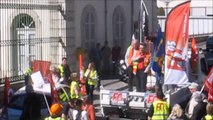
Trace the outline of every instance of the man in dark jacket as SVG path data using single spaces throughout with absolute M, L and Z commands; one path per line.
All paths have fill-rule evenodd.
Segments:
M 34 94 L 33 86 L 31 85 L 27 85 L 26 88 L 26 98 L 24 102 L 23 110 L 22 114 L 20 118 L 20 120 L 40 120 L 40 101 L 37 94 L 35 92 Z

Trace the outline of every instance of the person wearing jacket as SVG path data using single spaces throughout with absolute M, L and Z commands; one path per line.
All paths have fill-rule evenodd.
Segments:
M 69 80 L 68 82 L 71 72 L 69 65 L 67 63 L 67 59 L 68 58 L 64 57 L 62 59 L 62 63 L 63 64 L 59 65 L 58 69 L 59 69 L 60 78 L 64 79 L 61 81 L 65 84 L 69 84 Z
M 45 120 L 65 120 L 65 119 L 61 117 L 63 106 L 61 104 L 57 103 L 56 103 L 52 105 L 50 109 L 50 113 L 51 115 L 50 116 L 45 118 Z
M 170 108 L 168 103 L 164 100 L 164 95 L 162 91 L 157 91 L 156 94 L 157 99 L 156 99 L 150 107 L 149 111 L 148 112 L 148 120 L 167 120 L 169 116 L 170 112 Z
M 135 73 L 133 69 L 137 69 L 137 61 L 135 61 L 135 58 L 134 60 L 136 54 L 139 50 L 138 51 L 139 45 L 139 41 L 133 37 L 132 40 L 131 44 L 127 49 L 125 56 L 125 62 L 127 66 L 127 72 L 129 77 L 128 86 L 129 88 L 128 89 L 129 91 L 133 91 L 133 81 Z M 135 65 L 132 64 L 134 63 Z M 134 66 L 136 67 L 133 67 Z
M 72 73 L 71 78 L 72 82 L 71 80 L 70 89 L 71 99 L 79 99 L 81 96 L 80 88 L 79 83 L 78 76 L 77 78 L 77 73 Z
M 98 77 L 97 72 L 95 68 L 95 64 L 92 62 L 90 63 L 89 63 L 88 67 L 85 72 L 84 75 L 84 76 L 86 80 L 86 87 L 87 95 L 89 95 L 93 100 L 93 93 L 94 89 L 97 84 Z
M 95 110 L 92 99 L 90 99 L 92 98 L 88 96 L 84 96 L 83 99 L 83 105 L 82 109 L 87 112 L 89 120 L 95 120 L 95 116 L 96 118 L 95 114 Z
M 207 114 L 208 115 L 204 116 L 203 120 L 213 120 L 213 104 L 212 103 L 208 103 L 206 107 Z

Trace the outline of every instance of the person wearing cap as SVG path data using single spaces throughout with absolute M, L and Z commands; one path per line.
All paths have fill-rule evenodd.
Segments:
M 45 120 L 66 120 L 62 117 L 61 117 L 63 106 L 61 104 L 57 103 L 56 103 L 52 105 L 50 109 L 50 116 L 45 118 Z
M 188 87 L 191 93 L 192 94 L 187 106 L 186 109 L 187 113 L 186 111 L 188 118 L 191 118 L 192 116 L 193 111 L 194 107 L 199 103 L 194 99 L 197 98 L 200 94 L 201 93 L 197 90 L 198 88 L 198 84 L 193 82 L 192 82 L 189 87 Z
M 150 107 L 149 111 L 148 112 L 148 120 L 167 120 L 168 116 L 169 118 L 170 111 L 170 107 L 168 103 L 164 100 L 164 95 L 162 91 L 157 91 L 156 94 L 157 99 L 156 99 Z

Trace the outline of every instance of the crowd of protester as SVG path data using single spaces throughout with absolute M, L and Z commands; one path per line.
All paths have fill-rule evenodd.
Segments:
M 93 91 L 100 86 L 98 86 L 98 76 L 107 77 L 111 71 L 115 72 L 116 66 L 112 66 L 112 71 L 110 67 L 113 63 L 117 63 L 120 58 L 120 52 L 121 48 L 116 44 L 111 50 L 106 40 L 104 46 L 101 48 L 99 43 L 96 44 L 95 48 L 91 49 L 89 53 L 89 62 L 88 66 L 83 71 L 83 81 L 80 80 L 80 74 L 74 72 L 70 70 L 70 67 L 67 63 L 67 58 L 63 57 L 62 62 L 58 67 L 54 66 L 51 66 L 51 77 L 54 83 L 59 83 L 66 84 L 70 86 L 70 101 L 66 104 L 55 103 L 51 105 L 50 110 L 50 116 L 44 119 L 47 120 L 57 119 L 64 120 L 96 120 L 95 109 L 93 103 L 94 96 Z M 171 106 L 166 99 L 161 85 L 157 83 L 155 91 L 156 95 L 156 98 L 150 107 L 148 113 L 148 120 L 209 120 L 213 120 L 213 104 L 207 101 L 208 95 L 206 92 L 202 91 L 203 92 L 198 91 L 198 83 L 191 83 L 188 89 L 190 91 L 190 95 L 183 101 L 180 101 Z M 134 38 L 131 44 L 128 48 L 125 57 L 129 79 L 128 83 L 129 91 L 133 91 L 133 79 L 136 80 L 136 92 L 146 92 L 147 77 L 147 73 L 150 72 L 151 54 L 150 52 L 147 52 L 147 43 L 141 43 L 136 39 Z M 35 98 L 30 99 L 30 95 L 34 93 L 28 85 L 26 88 L 29 98 L 25 100 L 26 105 L 25 106 L 22 115 L 20 119 L 36 119 L 37 115 L 32 118 L 29 114 L 30 109 L 29 105 L 33 106 L 40 106 L 32 103 L 40 103 L 38 102 L 32 102 Z M 30 70 L 27 74 L 33 73 Z M 110 60 L 111 54 L 112 56 L 112 60 Z M 81 89 L 85 86 L 85 90 Z M 24 82 L 29 83 L 28 80 Z M 110 61 L 114 61 L 111 64 Z

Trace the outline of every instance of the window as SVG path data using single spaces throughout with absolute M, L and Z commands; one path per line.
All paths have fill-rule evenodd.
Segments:
M 95 34 L 96 36 L 96 12 L 94 8 L 92 7 L 94 6 L 89 5 L 85 7 L 82 14 L 81 20 L 81 24 L 82 38 L 82 46 L 86 48 L 90 48 L 92 45 L 93 44 L 95 43 L 96 39 Z
M 118 45 L 122 46 L 123 40 L 125 40 L 125 20 L 124 11 L 122 7 L 119 6 L 115 8 L 113 15 L 113 28 L 112 26 L 113 30 L 113 37 L 114 43 L 118 43 Z

